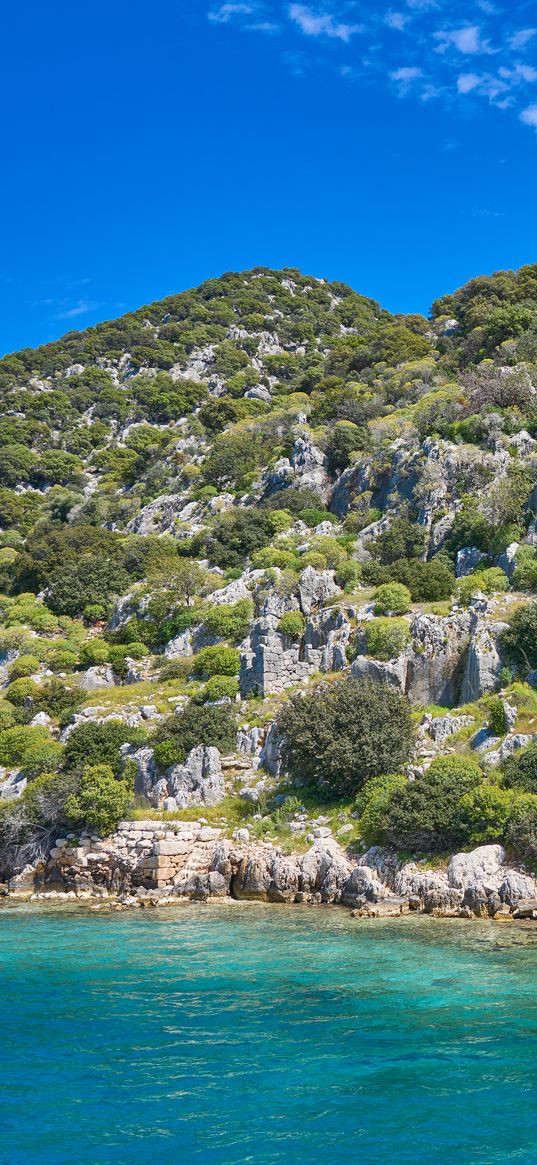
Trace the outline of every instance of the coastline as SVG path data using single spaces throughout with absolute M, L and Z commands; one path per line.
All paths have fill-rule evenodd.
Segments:
M 504 921 L 537 920 L 537 881 L 523 867 L 511 865 L 502 845 L 484 845 L 469 852 L 454 854 L 442 864 L 403 860 L 394 852 L 376 846 L 359 855 L 347 852 L 333 836 L 319 836 L 305 853 L 286 853 L 276 844 L 251 839 L 247 830 L 238 830 L 232 839 L 203 822 L 161 821 L 122 821 L 114 835 L 104 839 L 83 835 L 77 839 L 57 838 L 46 859 L 17 871 L 2 888 L 0 903 L 76 903 L 94 911 L 163 908 L 191 902 L 257 902 L 282 905 L 339 906 L 358 919 L 396 918 L 411 915 Z

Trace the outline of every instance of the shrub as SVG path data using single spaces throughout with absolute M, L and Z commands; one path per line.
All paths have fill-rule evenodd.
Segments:
M 50 656 L 47 662 L 50 669 L 56 672 L 72 672 L 78 664 L 78 658 L 75 652 L 69 650 L 64 648 L 57 648 Z
M 520 790 L 529 793 L 537 794 L 537 746 L 533 744 L 522 752 L 508 756 L 501 764 L 503 783 L 507 788 Z
M 26 700 L 30 699 L 37 694 L 39 687 L 34 680 L 27 677 L 22 677 L 9 684 L 5 691 L 5 696 L 14 706 L 21 706 L 25 704 Z
M 526 671 L 537 667 L 537 603 L 531 603 L 518 608 L 509 620 L 509 627 L 504 632 L 501 638 L 504 649 L 512 660 Z
M 88 640 L 82 644 L 80 651 L 80 663 L 85 667 L 102 665 L 107 663 L 109 659 L 109 648 L 107 643 L 102 639 L 96 637 Z
M 283 570 L 296 567 L 299 561 L 298 556 L 294 551 L 281 548 L 274 546 L 268 546 L 255 552 L 252 557 L 252 566 L 256 569 L 268 569 L 275 567 Z
M 410 781 L 391 800 L 386 812 L 383 825 L 388 842 L 398 848 L 431 852 L 448 850 L 461 844 L 465 836 L 465 825 L 460 803 L 463 796 L 477 787 L 482 782 L 482 774 L 477 762 L 453 755 L 436 759 L 425 773 L 414 781 Z
M 143 730 L 129 727 L 119 720 L 111 720 L 100 724 L 93 722 L 81 724 L 74 728 L 67 740 L 64 753 L 64 766 L 66 770 L 81 770 L 88 765 L 109 765 L 115 776 L 119 774 L 121 762 L 120 749 L 123 744 L 141 745 L 146 738 Z
M 425 531 L 407 518 L 399 517 L 393 520 L 388 528 L 375 539 L 368 544 L 368 548 L 373 556 L 383 565 L 387 565 L 401 559 L 419 557 L 425 546 Z
M 234 677 L 222 675 L 214 675 L 207 681 L 202 694 L 203 698 L 203 702 L 209 702 L 221 700 L 225 698 L 235 699 L 239 689 L 238 681 Z
M 472 845 L 481 845 L 503 840 L 506 835 L 509 822 L 513 813 L 515 798 L 511 790 L 485 784 L 482 784 L 463 796 L 460 803 L 461 815 L 465 828 L 468 842 Z
M 278 728 L 284 738 L 284 758 L 292 777 L 308 781 L 334 796 L 354 795 L 370 777 L 379 776 L 390 768 L 402 766 L 408 761 L 412 749 L 413 735 L 409 702 L 394 688 L 367 680 L 357 681 L 350 677 L 331 684 L 321 684 L 311 692 L 293 695 L 280 711 L 277 720 Z
M 200 547 L 204 548 L 207 558 L 213 563 L 221 568 L 243 566 L 245 560 L 256 551 L 267 545 L 273 535 L 269 512 L 261 510 L 236 509 L 221 515 L 214 529 L 200 537 Z
M 293 639 L 299 639 L 304 633 L 306 624 L 306 620 L 301 611 L 295 610 L 286 612 L 283 614 L 278 624 L 278 631 L 283 635 Z
M 352 559 L 349 559 L 338 565 L 335 576 L 337 584 L 350 593 L 360 583 L 362 574 L 360 564 Z
M 204 647 L 195 657 L 191 669 L 191 675 L 200 677 L 217 675 L 234 676 L 238 674 L 240 666 L 240 654 L 236 649 L 219 645 Z
M 326 556 L 319 551 L 312 550 L 305 553 L 300 557 L 299 566 L 301 570 L 309 566 L 313 567 L 316 571 L 323 571 L 327 569 L 328 563 Z
M 203 625 L 207 633 L 212 636 L 239 641 L 245 638 L 248 633 L 253 618 L 254 610 L 252 601 L 248 599 L 243 599 L 234 604 L 221 604 L 213 606 L 203 617 Z
M 359 824 L 362 838 L 368 846 L 376 844 L 385 844 L 386 839 L 384 825 L 386 811 L 393 797 L 405 787 L 408 779 L 401 773 L 378 776 L 370 779 L 363 787 L 357 798 L 355 808 L 360 814 L 360 820 Z
M 533 863 L 537 860 L 537 796 L 530 794 L 524 794 L 519 796 L 513 804 L 510 819 L 508 823 L 505 835 L 505 840 L 508 847 L 520 858 Z
M 171 715 L 161 722 L 156 730 L 154 737 L 155 746 L 154 753 L 156 762 L 164 768 L 177 763 L 183 763 L 191 749 L 200 744 L 216 747 L 223 753 L 228 753 L 234 750 L 236 745 L 236 721 L 232 709 L 225 705 L 201 706 L 191 703 L 182 711 Z
M 58 678 L 54 677 L 40 684 L 33 700 L 32 711 L 36 712 L 43 711 L 55 719 L 59 721 L 60 726 L 66 725 L 74 714 L 84 702 L 84 693 L 77 687 L 71 687 L 64 685 Z
M 413 602 L 435 602 L 449 599 L 453 593 L 455 586 L 455 577 L 452 566 L 448 558 L 442 555 L 438 555 L 429 562 L 425 562 L 418 558 L 397 560 L 388 568 L 392 578 L 408 587 Z
M 387 661 L 398 657 L 408 644 L 411 638 L 409 625 L 404 619 L 398 618 L 380 617 L 370 621 L 364 626 L 367 654 L 376 659 L 383 661 Z
M 501 736 L 505 734 L 508 728 L 505 708 L 503 700 L 498 696 L 490 700 L 489 707 L 489 713 L 488 726 L 492 734 L 496 736 Z
M 9 667 L 9 674 L 10 682 L 24 677 L 28 677 L 33 675 L 39 671 L 39 661 L 36 656 L 28 654 L 23 654 L 18 656 Z
M 516 558 L 516 568 L 512 578 L 512 584 L 514 589 L 532 591 L 537 590 L 537 552 L 534 547 L 524 546 L 520 546 Z
M 325 521 L 329 521 L 333 524 L 337 524 L 337 517 L 333 514 L 325 509 L 311 508 L 305 508 L 299 512 L 299 518 L 309 527 L 313 529 Z
M 76 823 L 83 823 L 86 827 L 102 836 L 107 836 L 116 828 L 119 820 L 125 816 L 133 800 L 132 789 L 126 781 L 116 779 L 111 767 L 106 764 L 99 764 L 85 768 L 80 779 L 78 791 L 67 798 L 65 805 L 66 815 Z
M 400 615 L 405 613 L 409 610 L 411 603 L 411 594 L 407 587 L 397 582 L 393 582 L 380 585 L 374 596 L 374 606 L 375 614 L 380 615 L 387 615 L 391 614 Z

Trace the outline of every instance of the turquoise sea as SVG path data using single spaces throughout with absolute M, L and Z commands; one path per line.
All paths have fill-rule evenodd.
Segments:
M 27 906 L 0 908 L 0 1160 L 7 1165 L 329 1165 L 492 1165 L 508 1162 L 531 1165 L 537 1162 L 537 931 L 487 923 L 423 919 L 356 921 L 340 910 L 236 905 L 180 906 L 169 910 L 120 914 Z

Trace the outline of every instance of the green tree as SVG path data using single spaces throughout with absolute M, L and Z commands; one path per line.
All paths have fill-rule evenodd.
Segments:
M 281 710 L 277 718 L 278 728 L 284 739 L 284 757 L 292 778 L 304 780 L 335 797 L 354 796 L 367 779 L 404 765 L 409 760 L 413 742 L 413 733 L 409 702 L 395 688 L 383 684 L 346 678 L 333 683 L 320 685 L 310 692 L 293 695 Z
M 126 815 L 133 800 L 133 792 L 127 781 L 117 780 L 110 766 L 105 763 L 86 767 L 81 776 L 77 792 L 69 796 L 65 803 L 65 814 L 76 823 L 82 823 L 88 828 L 101 836 L 107 836 L 116 828 L 119 821 Z

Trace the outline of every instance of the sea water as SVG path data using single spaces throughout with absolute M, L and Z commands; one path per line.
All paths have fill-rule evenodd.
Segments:
M 64 908 L 4 907 L 0 908 L 0 1160 L 11 1165 L 327 1165 L 490 1165 L 508 1162 L 529 1165 L 537 1163 L 537 931 L 485 922 L 422 919 L 359 921 L 340 910 L 234 905 L 186 906 L 121 914 Z

